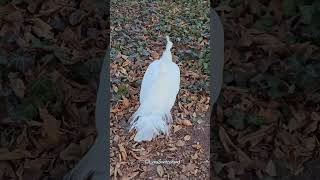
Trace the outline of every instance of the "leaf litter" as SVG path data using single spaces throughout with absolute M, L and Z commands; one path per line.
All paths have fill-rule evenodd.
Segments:
M 315 28 L 319 27 L 317 23 L 311 23 L 314 18 L 319 16 L 319 7 L 319 2 L 315 0 L 293 1 L 295 0 L 269 1 L 258 0 L 250 1 L 244 1 L 233 0 L 216 2 L 216 9 L 221 17 L 225 33 L 225 51 L 224 84 L 217 105 L 217 113 L 212 113 L 211 118 L 215 122 L 211 129 L 212 137 L 210 150 L 214 169 L 210 172 L 212 177 L 218 179 L 316 179 L 320 174 L 314 167 L 319 165 L 319 129 L 318 116 L 320 109 L 317 97 L 319 93 L 319 71 L 315 72 L 319 65 L 319 38 L 318 33 L 313 33 Z
M 106 52 L 109 35 L 109 30 L 105 18 L 108 12 L 94 6 L 91 2 L 86 0 L 78 1 L 28 1 L 11 0 L 1 1 L 0 12 L 0 47 L 0 133 L 1 137 L 0 142 L 0 179 L 60 179 L 78 162 L 91 146 L 96 136 L 94 121 L 94 106 L 100 69 L 96 59 L 101 60 Z
M 188 13 L 191 7 L 184 6 L 182 2 L 144 1 L 140 3 L 133 1 L 111 1 L 111 47 L 113 51 L 111 61 L 110 70 L 112 89 L 110 133 L 111 139 L 111 156 L 110 160 L 112 179 L 126 179 L 134 174 L 135 179 L 151 178 L 156 179 L 183 179 L 192 178 L 209 179 L 209 126 L 208 117 L 209 103 L 208 78 L 207 66 L 209 62 L 209 57 L 204 55 L 200 56 L 200 53 L 208 53 L 209 43 L 209 37 L 204 35 L 209 33 L 209 1 L 196 2 L 198 9 L 202 9 L 200 13 Z M 136 143 L 133 141 L 134 133 L 128 133 L 126 122 L 139 106 L 139 92 L 142 78 L 147 66 L 154 60 L 160 58 L 162 52 L 165 47 L 165 35 L 170 35 L 174 45 L 172 51 L 174 60 L 181 69 L 181 87 L 175 104 L 172 110 L 172 115 L 174 119 L 169 137 L 160 135 L 151 142 Z M 157 164 L 157 161 L 169 161 L 173 164 L 161 163 Z M 187 56 L 190 51 L 198 57 Z M 186 25 L 181 28 L 181 23 Z

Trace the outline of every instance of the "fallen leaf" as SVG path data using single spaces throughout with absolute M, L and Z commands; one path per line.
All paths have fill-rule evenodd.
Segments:
M 94 137 L 93 136 L 89 136 L 85 138 L 80 141 L 80 146 L 82 154 L 85 154 L 90 148 L 94 141 Z
M 234 145 L 234 144 L 229 137 L 229 136 L 223 127 L 220 127 L 219 131 L 219 135 L 220 141 L 221 141 L 224 148 L 226 152 L 230 153 L 231 151 L 230 146 L 231 146 L 236 149 L 238 148 Z
M 318 129 L 318 125 L 319 121 L 313 121 L 310 123 L 305 127 L 303 132 L 305 133 L 303 134 L 308 134 L 313 132 L 317 130 Z
M 268 123 L 272 123 L 277 122 L 280 117 L 281 117 L 281 113 L 279 111 L 271 109 L 266 108 L 265 110 L 265 108 L 261 108 L 258 114 L 262 116 L 266 119 Z
M 160 177 L 162 177 L 164 174 L 164 170 L 162 166 L 160 165 L 158 165 L 157 168 L 157 172 Z
M 0 151 L 0 160 L 2 161 L 13 160 L 17 160 L 27 158 L 34 158 L 35 154 L 33 154 L 30 152 L 25 150 L 17 149 L 13 151 L 9 151 L 9 150 L 5 148 L 1 148 Z
M 129 174 L 127 179 L 129 180 L 132 179 L 133 179 L 140 174 L 139 173 L 138 171 L 135 172 L 133 172 Z
M 198 141 L 196 144 L 192 145 L 192 147 L 198 150 L 200 150 L 202 147 L 199 143 Z
M 48 39 L 53 39 L 54 35 L 52 31 L 50 30 L 52 29 L 50 25 L 49 25 L 41 19 L 39 18 L 35 18 L 33 19 L 32 20 L 32 21 L 34 25 L 33 27 L 32 25 L 32 31 L 39 37 L 45 38 Z
M 16 95 L 21 98 L 24 98 L 25 92 L 26 87 L 25 87 L 24 83 L 21 79 L 17 78 L 12 78 L 14 79 L 10 79 L 10 85 Z
M 190 135 L 186 135 L 184 138 L 185 141 L 189 141 L 191 138 L 191 136 Z
M 249 142 L 251 143 L 251 147 L 255 146 L 257 144 L 265 137 L 274 130 L 274 125 L 272 124 L 270 125 L 261 127 L 258 131 L 248 134 L 239 138 L 238 137 L 238 141 L 241 145 L 245 145 L 245 143 Z
M 56 48 L 54 51 L 54 55 L 64 64 L 69 65 L 71 65 L 77 62 L 73 61 L 72 62 L 72 58 L 70 53 L 69 52 L 68 53 L 66 49 L 62 48 Z
M 78 145 L 74 143 L 70 143 L 67 147 L 67 148 L 62 151 L 61 151 L 59 155 L 60 159 L 68 161 L 71 160 L 79 160 L 81 157 L 81 153 L 82 155 L 79 145 Z
M 189 120 L 181 120 L 180 123 L 185 126 L 192 126 L 192 122 Z
M 119 149 L 123 160 L 126 161 L 127 159 L 127 154 L 125 149 L 123 145 L 122 144 L 118 144 Z
M 316 112 L 312 112 L 311 115 L 311 119 L 315 121 L 320 121 L 320 113 Z
M 191 155 L 191 158 L 194 160 L 198 159 L 198 156 L 196 152 L 194 155 Z
M 130 106 L 130 102 L 129 102 L 128 98 L 127 98 L 123 96 L 122 95 L 123 100 L 124 101 L 122 101 L 125 108 L 129 107 Z
M 174 130 L 174 134 L 175 133 L 178 131 L 182 129 L 183 128 L 179 125 L 173 125 Z
M 72 26 L 76 25 L 76 24 L 80 23 L 85 16 L 86 14 L 83 10 L 79 9 L 78 9 L 72 13 L 69 17 L 69 21 Z
M 246 166 L 250 165 L 251 161 L 252 161 L 248 155 L 239 148 L 237 148 L 237 153 L 239 160 L 239 162 L 243 164 L 245 166 Z
M 185 142 L 181 140 L 177 140 L 179 141 L 175 144 L 179 147 L 186 145 L 185 144 Z
M 306 122 L 305 121 L 300 119 L 300 120 L 295 118 L 291 118 L 289 121 L 288 127 L 290 132 L 297 130 L 301 128 L 305 125 Z
M 275 165 L 272 160 L 269 160 L 269 161 L 265 169 L 265 172 L 268 173 L 269 176 L 277 176 L 276 169 Z
M 5 177 L 14 179 L 16 177 L 15 172 L 13 168 L 13 165 L 7 161 L 0 161 L 0 179 L 5 179 Z
M 157 52 L 153 51 L 152 53 L 151 51 L 151 55 L 153 59 L 159 59 L 160 57 L 160 56 Z
M 53 143 L 57 143 L 59 140 L 59 132 L 60 124 L 61 122 L 55 119 L 55 117 L 50 114 L 49 113 L 46 108 L 39 108 L 39 111 L 40 117 L 43 121 L 43 127 L 42 125 L 45 134 L 48 136 L 48 140 Z

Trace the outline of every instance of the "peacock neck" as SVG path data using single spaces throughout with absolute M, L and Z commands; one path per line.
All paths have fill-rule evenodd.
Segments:
M 172 58 L 171 49 L 172 45 L 171 47 L 167 44 L 166 48 L 161 57 L 161 60 L 164 61 L 168 62 L 172 62 Z

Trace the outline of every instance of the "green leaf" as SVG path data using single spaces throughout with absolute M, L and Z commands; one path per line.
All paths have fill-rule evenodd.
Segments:
M 64 50 L 60 48 L 56 49 L 55 48 L 54 54 L 62 63 L 67 65 L 71 65 L 75 63 L 76 62 L 72 61 L 72 57 L 71 54 L 70 54 Z
M 307 5 L 303 6 L 300 6 L 300 10 L 302 17 L 302 22 L 305 24 L 310 24 L 312 19 L 312 16 L 315 11 L 314 7 L 311 5 Z
M 263 116 L 257 115 L 249 115 L 247 119 L 247 123 L 250 124 L 260 126 L 264 123 L 265 120 Z
M 0 0 L 0 5 L 2 6 L 7 4 L 11 2 L 13 0 Z
M 32 102 L 31 103 L 36 105 L 37 107 L 51 100 L 55 97 L 54 87 L 52 82 L 49 78 L 45 77 L 42 78 L 37 80 L 36 80 L 30 83 L 30 93 L 28 97 L 28 101 Z
M 122 96 L 124 96 L 128 94 L 128 92 L 129 92 L 127 87 L 123 85 L 122 85 L 118 88 L 117 95 L 121 97 Z
M 36 107 L 32 104 L 28 104 L 24 103 L 26 104 L 22 104 L 17 107 L 16 112 L 16 117 L 20 118 L 29 119 L 29 120 L 34 118 L 37 114 L 37 107 Z
M 314 103 L 320 103 L 320 93 L 316 93 L 308 96 L 307 97 L 306 101 Z
M 290 17 L 290 16 L 294 16 L 296 13 L 296 0 L 283 0 L 282 3 L 282 8 L 285 16 Z
M 273 17 L 269 14 L 266 15 L 260 19 L 256 21 L 256 24 L 255 22 L 254 27 L 259 28 L 257 29 L 268 30 L 266 31 L 270 30 L 271 30 L 271 29 L 274 24 Z
M 240 130 L 244 128 L 244 123 L 245 115 L 242 111 L 235 109 L 237 110 L 234 110 L 232 115 L 231 117 L 227 119 L 227 123 L 232 126 L 236 129 Z

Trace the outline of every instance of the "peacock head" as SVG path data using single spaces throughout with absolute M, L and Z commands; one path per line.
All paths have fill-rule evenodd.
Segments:
M 169 36 L 166 36 L 167 43 L 166 48 L 166 49 L 170 50 L 172 48 L 173 44 L 170 40 Z

